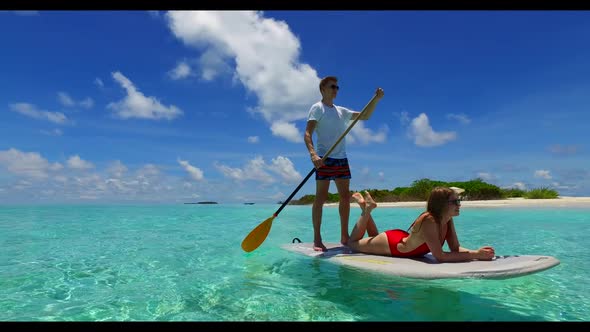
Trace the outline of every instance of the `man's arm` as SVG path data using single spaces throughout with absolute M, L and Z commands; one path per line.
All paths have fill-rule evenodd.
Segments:
M 312 159 L 313 161 L 313 157 L 318 155 L 317 154 L 314 147 L 312 137 L 313 132 L 316 128 L 317 122 L 316 120 L 308 120 L 304 136 L 304 141 Z
M 316 169 L 318 169 L 324 165 L 321 158 L 320 158 L 315 150 L 312 139 L 312 134 L 315 129 L 317 124 L 317 120 L 308 120 L 306 128 L 304 138 L 305 143 L 308 150 L 310 154 L 310 158 Z
M 379 100 L 384 96 L 384 91 L 380 88 L 379 87 L 376 91 L 376 98 L 372 99 L 366 107 L 366 108 L 365 112 L 364 112 L 361 117 L 361 112 L 356 112 L 352 115 L 351 120 L 356 120 L 357 118 L 360 120 L 368 120 L 371 116 Z

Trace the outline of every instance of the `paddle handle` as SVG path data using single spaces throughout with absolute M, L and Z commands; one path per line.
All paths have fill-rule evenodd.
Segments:
M 290 201 L 293 197 L 307 181 L 316 170 L 314 166 L 304 179 L 293 192 L 274 214 L 273 216 L 276 217 L 282 210 Z
M 326 153 L 321 157 L 323 162 L 328 156 L 342 140 L 366 111 L 368 107 L 378 95 L 375 94 L 363 109 L 347 128 L 340 136 L 337 140 Z M 279 209 L 273 215 L 275 218 L 290 201 L 294 196 L 307 181 L 316 170 L 314 167 L 303 180 L 298 186 L 291 194 L 282 204 Z

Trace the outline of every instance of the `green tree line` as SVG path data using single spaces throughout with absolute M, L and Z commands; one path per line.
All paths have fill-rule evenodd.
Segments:
M 557 198 L 559 195 L 557 191 L 549 188 L 544 187 L 527 190 L 512 188 L 505 189 L 485 182 L 479 178 L 468 181 L 462 181 L 448 182 L 432 180 L 425 178 L 413 182 L 410 187 L 397 187 L 391 190 L 387 189 L 372 189 L 368 188 L 360 190 L 350 190 L 353 191 L 363 191 L 368 190 L 373 198 L 378 202 L 397 202 L 420 201 L 427 201 L 430 193 L 432 189 L 438 186 L 453 187 L 458 187 L 466 190 L 462 195 L 463 200 L 489 200 L 521 197 L 530 199 Z M 305 195 L 296 200 L 292 200 L 289 204 L 298 205 L 303 205 L 312 204 L 316 195 Z M 335 203 L 339 201 L 339 197 L 337 193 L 329 193 L 327 203 Z

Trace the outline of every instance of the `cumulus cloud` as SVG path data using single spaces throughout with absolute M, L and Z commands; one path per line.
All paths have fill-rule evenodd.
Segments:
M 387 135 L 389 129 L 387 125 L 382 125 L 379 130 L 375 132 L 366 127 L 363 121 L 358 121 L 352 129 L 349 134 L 351 135 L 346 138 L 352 143 L 368 144 L 373 142 L 382 143 L 386 141 Z
M 550 146 L 549 145 L 548 150 L 552 153 L 558 155 L 572 155 L 577 153 L 578 149 L 578 147 L 574 145 L 565 145 L 555 144 Z
M 27 103 L 15 103 L 9 105 L 11 110 L 31 118 L 42 120 L 46 120 L 58 124 L 64 124 L 68 123 L 68 118 L 63 113 L 59 112 L 51 112 L 37 109 L 35 105 Z
M 506 187 L 504 187 L 508 189 L 515 188 L 521 190 L 527 190 L 527 186 L 522 182 L 516 182 Z
M 479 172 L 478 174 L 477 172 L 477 177 L 485 181 L 491 181 L 497 178 L 493 175 L 489 173 L 485 172 Z
M 219 72 L 234 67 L 234 78 L 258 97 L 259 105 L 251 110 L 260 115 L 272 126 L 288 130 L 274 130 L 273 133 L 291 141 L 297 139 L 301 140 L 302 135 L 292 122 L 306 118 L 309 108 L 319 97 L 317 86 L 319 78 L 315 70 L 310 66 L 300 61 L 301 46 L 299 40 L 291 31 L 285 22 L 263 17 L 262 12 L 242 11 L 172 11 L 167 14 L 168 25 L 173 34 L 185 44 L 203 52 L 200 61 L 203 79 L 213 79 Z
M 418 117 L 414 118 L 411 122 L 409 130 L 409 135 L 414 141 L 417 146 L 430 147 L 442 145 L 448 142 L 456 139 L 456 132 L 435 132 L 431 126 L 430 126 L 428 117 L 422 112 Z
M 536 178 L 551 179 L 552 177 L 549 170 L 536 170 L 534 173 L 534 177 Z
M 468 124 L 472 121 L 471 120 L 467 115 L 460 113 L 462 114 L 449 113 L 451 114 L 447 114 L 447 118 L 456 120 L 463 124 Z
M 247 139 L 248 142 L 251 143 L 258 143 L 260 140 L 258 136 L 249 136 Z
M 318 88 L 319 78 L 315 69 L 300 60 L 301 44 L 286 22 L 264 17 L 263 12 L 249 11 L 171 11 L 166 14 L 169 28 L 174 35 L 186 45 L 200 51 L 200 56 L 197 62 L 200 69 L 200 75 L 203 80 L 209 81 L 226 74 L 231 74 L 233 81 L 243 85 L 247 91 L 255 95 L 259 103 L 247 111 L 259 115 L 268 122 L 272 134 L 292 142 L 300 143 L 303 139 L 303 132 L 294 125 L 296 121 L 306 119 L 310 106 L 321 98 Z M 381 132 L 376 134 L 376 141 L 381 141 Z
M 204 179 L 204 175 L 202 170 L 198 168 L 193 166 L 187 161 L 178 159 L 178 163 L 180 164 L 193 180 L 200 181 Z
M 115 111 L 115 115 L 123 119 L 136 118 L 157 120 L 160 119 L 166 119 L 171 120 L 183 114 L 182 110 L 173 105 L 165 106 L 155 97 L 148 97 L 138 90 L 130 80 L 121 73 L 117 71 L 112 73 L 113 78 L 126 90 L 127 96 L 121 101 L 109 103 L 106 107 Z
M 271 131 L 273 135 L 284 138 L 291 142 L 298 143 L 303 142 L 303 136 L 293 123 L 278 121 L 271 124 Z
M 173 80 L 177 80 L 185 78 L 190 76 L 191 74 L 191 68 L 186 61 L 180 61 L 176 66 L 175 68 L 171 70 L 168 74 Z
M 0 165 L 6 168 L 9 172 L 19 176 L 34 178 L 47 178 L 50 171 L 57 171 L 61 169 L 62 165 L 58 163 L 51 164 L 37 152 L 23 152 L 13 148 L 2 151 L 0 149 Z
M 296 171 L 293 163 L 286 157 L 278 156 L 276 159 L 272 159 L 271 163 L 268 167 L 270 171 L 280 176 L 281 179 L 286 183 L 293 183 L 301 180 L 302 176 Z
M 67 94 L 63 92 L 58 92 L 58 99 L 62 105 L 67 106 L 74 106 L 75 104 L 75 103 L 71 97 Z
M 80 101 L 76 101 L 65 92 L 58 92 L 58 99 L 61 104 L 67 107 L 71 107 L 80 106 L 84 108 L 92 108 L 94 104 L 94 101 L 89 97 L 85 98 L 85 99 Z
M 70 157 L 67 161 L 67 166 L 72 169 L 83 170 L 91 169 L 95 167 L 94 166 L 93 164 L 80 158 L 78 155 L 75 155 Z
M 393 113 L 394 117 L 398 117 L 401 125 L 404 126 L 408 125 L 410 123 L 410 119 L 409 114 L 407 111 L 401 111 L 400 113 L 394 112 Z
M 217 51 L 213 50 L 207 50 L 198 58 L 198 63 L 201 69 L 201 79 L 207 81 L 211 81 L 219 76 L 227 73 L 231 73 L 232 70 L 230 65 L 224 61 L 224 57 L 219 55 Z
M 254 180 L 267 184 L 277 182 L 271 173 L 277 174 L 282 181 L 288 183 L 292 183 L 300 180 L 302 177 L 295 169 L 293 164 L 288 158 L 281 156 L 271 160 L 271 164 L 267 164 L 261 156 L 257 156 L 253 159 L 248 161 L 244 167 L 240 168 L 233 168 L 223 164 L 215 163 L 215 167 L 226 177 L 238 181 Z
M 107 169 L 107 173 L 110 177 L 119 178 L 123 177 L 124 175 L 128 170 L 127 166 L 124 165 L 121 161 L 117 160 L 115 161 L 110 163 L 110 164 Z

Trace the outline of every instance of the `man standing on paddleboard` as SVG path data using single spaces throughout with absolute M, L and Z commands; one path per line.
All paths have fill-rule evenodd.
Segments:
M 327 199 L 331 179 L 335 182 L 339 197 L 339 211 L 341 226 L 341 243 L 346 245 L 349 238 L 348 228 L 350 211 L 350 193 L 349 189 L 351 174 L 346 153 L 345 139 L 341 141 L 323 161 L 323 156 L 346 130 L 349 121 L 357 119 L 362 120 L 368 120 L 372 114 L 378 101 L 383 97 L 384 93 L 381 88 L 377 88 L 376 95 L 366 107 L 363 112 L 357 112 L 341 106 L 336 106 L 333 102 L 337 95 L 339 89 L 337 77 L 329 76 L 322 79 L 318 85 L 323 99 L 310 107 L 304 140 L 312 161 L 316 170 L 316 194 L 312 209 L 312 217 L 314 232 L 314 251 L 327 251 L 322 241 L 321 228 L 323 206 Z M 312 135 L 315 130 L 317 138 L 317 150 L 313 145 Z

